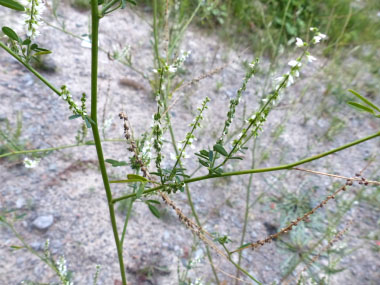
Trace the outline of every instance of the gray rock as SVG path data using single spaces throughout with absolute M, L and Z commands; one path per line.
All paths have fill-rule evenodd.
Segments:
M 42 248 L 42 244 L 40 242 L 36 241 L 35 241 L 31 243 L 30 242 L 30 247 L 36 251 L 40 250 Z
M 25 205 L 25 199 L 23 197 L 19 197 L 16 201 L 16 205 L 15 205 L 17 209 L 20 209 L 24 207 Z
M 45 230 L 49 228 L 53 223 L 54 222 L 54 218 L 53 215 L 47 215 L 43 216 L 40 216 L 35 219 L 32 224 L 34 227 L 40 230 Z

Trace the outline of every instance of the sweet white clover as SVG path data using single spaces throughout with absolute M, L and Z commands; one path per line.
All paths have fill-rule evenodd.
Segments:
M 71 281 L 69 279 L 67 268 L 66 261 L 64 257 L 65 256 L 60 256 L 56 264 L 58 270 L 59 276 L 63 285 L 72 285 L 75 284 Z
M 300 70 L 302 66 L 302 61 L 305 56 L 308 62 L 312 62 L 317 59 L 308 52 L 309 43 L 305 42 L 301 38 L 296 38 L 296 46 L 305 48 L 301 56 L 294 60 L 289 61 L 288 64 L 291 68 L 287 73 L 274 79 L 275 84 L 275 90 L 266 97 L 261 100 L 261 106 L 259 110 L 248 119 L 248 126 L 242 130 L 242 132 L 233 140 L 231 154 L 238 152 L 252 136 L 258 136 L 259 131 L 262 131 L 262 127 L 267 118 L 268 115 L 274 105 L 279 98 L 281 91 L 287 87 L 291 86 L 300 75 Z M 311 41 L 312 44 L 318 44 L 322 40 L 327 38 L 327 36 L 319 32 L 318 28 L 311 28 L 310 30 L 316 34 Z M 251 134 L 248 138 L 248 132 L 251 131 Z
M 176 58 L 172 64 L 165 63 L 165 65 L 160 69 L 153 69 L 152 72 L 155 73 L 161 73 L 162 70 L 165 73 L 173 73 L 177 72 L 178 68 L 180 68 L 190 55 L 191 53 L 191 51 L 184 51 L 186 52 L 181 52 L 181 55 L 177 58 Z
M 197 139 L 194 134 L 194 133 L 196 129 L 201 127 L 200 121 L 204 120 L 203 119 L 203 113 L 207 108 L 208 110 L 207 103 L 211 101 L 210 100 L 207 96 L 203 101 L 200 107 L 196 109 L 200 112 L 198 114 L 193 121 L 189 126 L 192 127 L 191 131 L 186 134 L 185 139 L 177 143 L 177 147 L 180 153 L 180 155 L 176 157 L 177 161 L 182 158 L 184 158 L 184 159 L 189 157 L 185 152 L 186 147 L 188 146 L 193 147 L 193 142 L 197 140 Z M 174 165 L 176 166 L 178 162 Z
M 45 9 L 45 5 L 43 1 L 39 0 L 23 0 L 20 2 L 25 8 L 25 14 L 23 15 L 26 35 L 32 39 L 33 39 L 39 35 L 39 26 L 42 24 L 41 17 L 42 14 Z
M 243 84 L 242 85 L 238 90 L 235 98 L 231 98 L 230 100 L 229 109 L 222 133 L 217 142 L 219 144 L 223 144 L 224 139 L 225 137 L 228 133 L 229 128 L 235 116 L 236 108 L 239 104 L 243 93 L 246 89 L 249 81 L 254 75 L 256 71 L 256 67 L 258 63 L 258 59 L 257 59 L 253 61 L 248 65 L 249 68 L 243 80 Z

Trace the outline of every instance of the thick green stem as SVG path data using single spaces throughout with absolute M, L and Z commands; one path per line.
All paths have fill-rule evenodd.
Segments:
M 257 169 L 253 169 L 231 172 L 223 173 L 219 175 L 214 174 L 210 175 L 201 176 L 184 180 L 185 185 L 186 184 L 208 179 L 224 177 L 243 175 L 257 173 L 271 172 L 276 171 L 290 169 L 296 166 L 319 159 L 332 154 L 364 142 L 375 138 L 380 136 L 380 132 L 371 135 L 342 146 L 320 154 L 289 164 L 274 167 Z M 112 200 L 112 204 L 122 200 L 131 198 L 136 196 L 136 194 L 129 194 Z M 160 186 L 145 190 L 142 194 L 148 194 L 154 192 L 163 188 L 164 186 L 162 185 Z
M 122 246 L 119 239 L 116 220 L 114 205 L 112 202 L 112 194 L 106 169 L 102 148 L 97 122 L 97 89 L 98 67 L 98 43 L 99 21 L 98 0 L 91 0 L 92 26 L 92 45 L 91 68 L 91 119 L 96 123 L 92 125 L 93 135 L 97 153 L 100 168 L 107 199 L 113 233 L 117 250 L 118 257 L 122 281 L 123 285 L 127 284 L 123 259 Z

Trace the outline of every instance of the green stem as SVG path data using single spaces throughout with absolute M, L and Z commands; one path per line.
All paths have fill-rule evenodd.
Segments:
M 129 219 L 131 215 L 132 210 L 132 206 L 134 201 L 133 199 L 130 199 L 128 204 L 127 207 L 128 207 L 126 217 L 123 228 L 123 231 L 121 237 L 121 242 L 120 240 L 121 245 L 123 245 L 124 239 L 126 232 L 127 227 Z
M 182 162 L 181 162 L 180 158 L 182 154 L 182 151 L 180 155 L 176 145 L 176 141 L 175 137 L 170 118 L 169 112 L 166 112 L 166 117 L 171 138 L 173 148 L 176 154 L 179 158 L 177 160 L 180 165 L 181 168 L 183 168 Z M 192 214 L 194 217 L 198 226 L 201 226 L 201 223 L 193 203 L 190 190 L 188 185 L 186 183 L 185 188 L 188 201 L 188 202 L 191 208 Z M 207 256 L 209 260 L 211 268 L 215 278 L 216 283 L 220 285 L 220 281 L 217 274 L 213 261 L 212 257 L 211 252 L 208 246 L 206 244 L 206 250 Z M 166 107 L 167 102 L 165 97 L 164 103 Z
M 276 171 L 290 169 L 293 167 L 316 160 L 329 155 L 340 151 L 380 136 L 380 132 L 376 133 L 361 139 L 352 142 L 342 146 L 320 154 L 307 158 L 298 161 L 293 163 L 282 165 L 274 167 L 257 169 L 253 169 L 231 172 L 223 173 L 219 175 L 215 175 L 215 174 L 196 177 L 185 180 L 184 181 L 186 184 L 208 179 L 224 177 L 243 175 L 256 173 L 260 173 Z M 122 200 L 131 198 L 136 196 L 136 194 L 129 194 L 112 200 L 112 204 Z M 143 194 L 148 194 L 156 191 L 161 189 L 165 186 L 163 185 L 157 187 L 145 190 Z
M 2 42 L 0 40 L 0 47 L 1 47 L 11 55 L 23 65 L 39 79 L 54 92 L 58 95 L 60 96 L 61 95 L 61 91 L 59 90 L 54 86 L 43 76 L 32 67 L 28 64 L 22 60 L 22 58 L 15 53 L 10 49 Z
M 250 205 L 250 195 L 253 179 L 253 175 L 252 173 L 249 177 L 249 181 L 246 190 L 246 203 L 245 208 L 244 221 L 241 238 L 240 245 L 241 247 L 244 243 L 245 238 L 248 221 Z M 253 169 L 255 166 L 255 157 L 256 141 L 258 140 L 254 140 L 254 143 L 252 151 L 252 161 L 251 168 Z M 240 266 L 241 264 L 242 256 L 242 252 L 239 252 L 238 260 L 237 265 Z M 236 278 L 240 278 L 239 277 L 240 271 L 241 270 L 237 269 L 236 276 Z M 235 283 L 236 285 L 240 282 L 236 279 Z
M 101 142 L 97 122 L 97 89 L 98 67 L 98 44 L 99 22 L 98 0 L 91 0 L 92 28 L 92 40 L 91 63 L 91 119 L 95 122 L 92 126 L 94 140 L 96 148 L 98 159 L 108 203 L 109 211 L 113 233 L 117 250 L 118 257 L 122 281 L 123 285 L 127 284 L 124 264 L 123 259 L 122 246 L 119 239 L 116 220 L 114 205 L 112 202 L 112 194 L 109 182 L 105 164 Z
M 92 142 L 91 144 L 88 142 L 86 143 L 74 144 L 70 145 L 66 145 L 55 147 L 48 148 L 44 149 L 40 149 L 24 150 L 14 151 L 7 153 L 2 154 L 1 153 L 0 158 L 7 157 L 13 155 L 18 155 L 32 153 L 37 153 L 46 152 L 64 149 L 77 147 L 80 146 L 88 146 L 94 144 Z M 103 142 L 125 142 L 125 140 L 123 139 L 106 139 L 108 140 L 103 140 Z

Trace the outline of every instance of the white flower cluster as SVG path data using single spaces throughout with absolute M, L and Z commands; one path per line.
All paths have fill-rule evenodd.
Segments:
M 184 51 L 186 52 L 181 52 L 181 54 L 171 65 L 167 64 L 164 65 L 162 69 L 162 71 L 169 73 L 173 73 L 177 72 L 178 68 L 180 68 L 190 55 L 191 53 L 191 51 Z M 153 72 L 156 73 L 160 73 L 161 70 L 153 69 Z
M 295 78 L 299 77 L 300 73 L 299 72 L 302 65 L 301 60 L 302 60 L 302 56 L 295 60 L 291 60 L 288 64 L 291 68 L 289 72 L 275 79 L 276 85 L 276 89 L 280 89 L 283 87 L 287 87 L 293 84 Z M 322 40 L 326 39 L 327 36 L 319 32 L 318 28 L 312 27 L 309 31 L 316 33 L 312 39 L 312 44 L 318 44 Z M 309 45 L 308 43 L 303 41 L 302 39 L 297 37 L 295 45 L 300 48 L 304 47 L 308 47 Z M 308 62 L 311 63 L 318 60 L 313 56 L 306 50 L 304 55 L 306 56 Z
M 56 264 L 57 266 L 58 272 L 63 285 L 72 285 L 75 284 L 71 281 L 69 281 L 67 268 L 66 261 L 64 257 L 65 256 L 61 256 L 58 260 Z
M 257 59 L 248 64 L 249 68 L 249 69 L 243 79 L 243 83 L 241 87 L 238 89 L 237 94 L 235 98 L 230 99 L 229 110 L 227 114 L 227 117 L 222 133 L 217 142 L 219 144 L 223 144 L 224 139 L 225 137 L 228 133 L 229 128 L 235 116 L 236 108 L 240 102 L 242 94 L 246 89 L 247 85 L 249 81 L 254 75 L 256 71 L 256 67 L 258 63 L 258 59 Z
M 37 159 L 33 160 L 26 157 L 25 157 L 23 162 L 25 167 L 28 168 L 33 168 L 37 167 L 40 161 L 40 159 Z
M 34 38 L 39 35 L 39 33 L 38 29 L 41 24 L 41 16 L 45 8 L 43 1 L 39 0 L 22 0 L 21 3 L 25 8 L 25 15 L 23 15 L 25 25 L 25 29 L 27 36 L 33 39 Z
M 62 99 L 68 103 L 69 107 L 69 108 L 73 113 L 75 115 L 81 115 L 82 117 L 87 115 L 86 106 L 86 95 L 84 92 L 82 95 L 81 101 L 82 103 L 80 109 L 78 106 L 76 102 L 74 101 L 70 92 L 64 84 L 62 87 L 61 85 L 61 94 L 59 95 Z
M 194 134 L 195 129 L 202 127 L 200 123 L 203 119 L 203 113 L 208 107 L 207 108 L 207 103 L 211 101 L 210 100 L 207 96 L 203 101 L 201 106 L 197 108 L 199 112 L 197 116 L 195 117 L 193 121 L 189 126 L 192 127 L 191 131 L 187 133 L 185 139 L 181 141 L 177 144 L 178 152 L 179 150 L 180 154 L 177 158 L 176 156 L 177 161 L 177 163 L 180 158 L 184 158 L 184 159 L 189 157 L 185 152 L 186 147 L 189 146 L 194 149 L 193 142 L 197 140 L 197 139 Z

